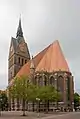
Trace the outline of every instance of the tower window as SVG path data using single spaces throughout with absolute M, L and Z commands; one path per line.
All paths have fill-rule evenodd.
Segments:
M 20 64 L 20 56 L 18 59 L 18 63 Z
M 24 60 L 22 58 L 22 66 L 24 62 L 23 63 Z
M 10 74 L 10 78 L 12 78 L 12 71 Z
M 25 63 L 27 63 L 27 60 L 25 60 Z

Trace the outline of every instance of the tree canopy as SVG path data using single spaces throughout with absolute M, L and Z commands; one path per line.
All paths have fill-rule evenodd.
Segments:
M 80 98 L 79 94 L 78 93 L 74 93 L 74 107 L 75 107 L 79 106 Z
M 6 93 L 2 91 L 1 93 L 0 91 L 0 109 L 3 110 L 7 110 L 8 108 L 8 99 Z
M 40 99 L 40 101 L 47 101 L 45 102 L 50 101 L 54 101 L 55 102 L 59 100 L 60 98 L 60 94 L 61 93 L 57 92 L 58 91 L 54 88 L 55 87 L 50 85 L 44 86 L 35 85 L 30 82 L 30 78 L 27 76 L 23 76 L 19 77 L 16 77 L 14 80 L 14 82 L 12 86 L 10 87 L 9 88 L 9 93 L 10 97 L 15 98 L 22 99 L 23 101 L 23 107 L 25 107 L 25 103 L 26 99 L 28 101 L 36 101 L 36 99 Z

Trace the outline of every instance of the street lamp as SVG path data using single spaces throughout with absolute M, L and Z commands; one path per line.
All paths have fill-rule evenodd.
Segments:
M 57 91 L 57 82 L 56 84 L 57 79 L 55 77 L 55 88 Z M 55 102 L 55 107 L 57 107 L 56 100 Z
M 1 115 L 1 108 L 2 98 L 0 96 L 0 117 Z
M 40 98 L 36 98 L 36 101 L 38 101 L 38 105 L 37 109 L 38 113 L 37 117 L 40 117 L 39 108 L 39 104 Z
M 56 83 L 57 79 L 55 77 L 55 89 L 57 89 L 57 84 Z
M 57 92 L 57 110 L 58 108 L 58 74 L 57 73 L 53 74 L 55 75 L 55 85 Z

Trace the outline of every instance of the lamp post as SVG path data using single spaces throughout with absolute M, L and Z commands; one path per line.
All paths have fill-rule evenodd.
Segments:
M 36 98 L 36 100 L 38 103 L 37 107 L 38 105 L 37 110 L 38 114 L 37 115 L 38 119 L 40 117 L 39 108 L 39 106 L 40 98 Z
M 55 77 L 55 88 L 57 91 L 57 82 L 56 84 L 57 79 Z M 57 107 L 56 100 L 55 102 L 55 107 Z
M 57 73 L 53 74 L 55 75 L 55 87 L 57 91 L 57 110 L 58 108 L 58 74 Z
M 1 115 L 1 108 L 2 98 L 0 96 L 0 117 Z

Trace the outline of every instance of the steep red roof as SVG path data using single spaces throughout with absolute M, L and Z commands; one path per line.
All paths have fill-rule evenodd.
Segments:
M 45 70 L 49 72 L 52 72 L 53 70 L 56 71 L 62 70 L 63 71 L 69 71 L 69 69 L 66 61 L 61 49 L 58 41 L 55 41 L 55 42 L 51 44 L 51 45 L 48 49 L 47 51 L 44 55 L 42 59 L 39 63 L 36 68 L 36 71 Z
M 35 65 L 36 71 L 39 71 L 44 70 L 49 72 L 56 71 L 60 71 L 58 70 L 64 71 L 68 71 L 69 73 L 69 68 L 64 56 L 60 47 L 58 40 L 57 40 L 54 42 L 42 51 L 37 55 L 35 56 L 33 60 Z M 31 61 L 28 62 L 28 63 L 24 65 L 18 73 L 17 76 L 23 75 L 27 75 L 30 74 L 30 67 Z

